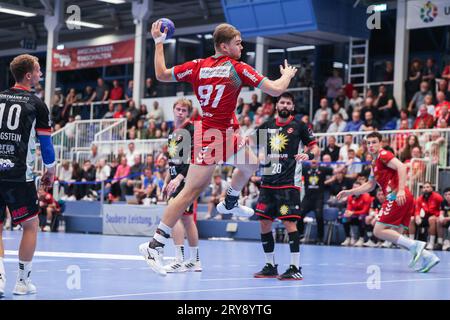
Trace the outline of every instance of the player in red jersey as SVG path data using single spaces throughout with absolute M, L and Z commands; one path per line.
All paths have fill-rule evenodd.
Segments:
M 238 159 L 246 159 L 245 163 L 241 164 L 231 161 L 236 167 L 225 200 L 217 205 L 217 210 L 221 213 L 231 213 L 238 216 L 249 216 L 253 214 L 253 210 L 238 204 L 239 194 L 258 167 L 258 160 L 255 154 L 248 148 L 234 131 L 233 116 L 242 85 L 253 86 L 272 96 L 279 96 L 286 90 L 297 69 L 288 65 L 287 61 L 280 68 L 281 77 L 273 82 L 261 75 L 250 66 L 239 61 L 243 47 L 240 32 L 230 24 L 221 24 L 215 28 L 214 35 L 215 55 L 207 58 L 190 61 L 172 68 L 166 68 L 163 45 L 167 32 L 161 33 L 161 20 L 152 24 L 151 32 L 155 42 L 155 71 L 158 81 L 169 82 L 181 81 L 191 83 L 203 111 L 202 122 L 195 124 L 193 162 L 190 166 L 186 179 L 185 187 L 167 207 L 152 241 L 148 244 L 144 243 L 138 248 L 146 261 L 153 270 L 162 275 L 167 274 L 162 266 L 163 247 L 170 236 L 173 227 L 184 211 L 199 195 L 210 182 L 216 164 L 227 162 L 234 156 Z
M 386 198 L 378 215 L 376 224 L 374 230 L 374 234 L 377 238 L 394 243 L 406 249 L 413 255 L 409 267 L 414 267 L 418 261 L 420 257 L 423 257 L 421 265 L 416 271 L 423 272 L 427 272 L 441 260 L 435 255 L 425 250 L 425 242 L 420 241 L 416 241 L 402 235 L 399 231 L 395 230 L 401 228 L 408 228 L 411 216 L 414 214 L 414 197 L 405 185 L 406 179 L 406 166 L 402 163 L 390 152 L 381 148 L 382 135 L 377 132 L 372 132 L 367 137 L 367 143 L 369 152 L 373 155 L 374 160 L 372 166 L 372 170 L 369 181 L 359 187 L 348 190 L 341 191 L 337 196 L 338 200 L 354 194 L 360 194 L 372 191 L 378 183 Z

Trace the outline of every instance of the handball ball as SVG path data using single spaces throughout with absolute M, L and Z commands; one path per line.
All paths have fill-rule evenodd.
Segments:
M 175 31 L 175 27 L 173 22 L 170 19 L 166 18 L 161 18 L 160 21 L 162 22 L 160 31 L 163 33 L 166 27 L 168 30 L 166 39 L 170 39 L 173 35 Z

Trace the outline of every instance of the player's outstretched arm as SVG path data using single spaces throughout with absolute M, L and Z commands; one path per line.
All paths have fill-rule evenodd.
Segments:
M 340 200 L 347 197 L 351 195 L 357 195 L 366 193 L 370 192 L 375 189 L 376 185 L 376 184 L 375 180 L 369 180 L 369 181 L 356 188 L 355 188 L 348 190 L 344 190 L 342 191 L 336 196 L 338 200 Z
M 155 41 L 155 54 L 154 58 L 155 70 L 155 74 L 158 81 L 165 82 L 174 82 L 172 75 L 172 70 L 167 68 L 165 63 L 164 50 L 164 45 L 163 43 L 166 37 L 168 31 L 166 27 L 163 34 L 160 30 L 162 22 L 159 20 L 152 24 L 151 31 L 152 36 Z
M 284 62 L 284 67 L 280 64 L 280 69 L 281 77 L 276 80 L 267 80 L 263 82 L 260 88 L 263 92 L 270 95 L 275 97 L 279 96 L 284 92 L 285 92 L 289 85 L 291 80 L 295 75 L 298 69 L 288 64 L 286 59 Z

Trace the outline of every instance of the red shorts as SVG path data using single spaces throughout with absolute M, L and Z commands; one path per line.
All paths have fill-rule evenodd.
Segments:
M 239 151 L 239 150 L 245 146 L 245 140 L 239 135 L 238 131 L 231 130 L 223 131 L 216 129 L 210 129 L 207 131 L 195 130 L 194 137 L 194 147 L 192 157 L 192 163 L 196 165 L 208 165 L 223 164 Z
M 408 189 L 405 190 L 406 198 L 406 202 L 401 206 L 398 205 L 397 201 L 390 201 L 386 200 L 383 204 L 381 209 L 377 217 L 377 222 L 388 226 L 397 227 L 402 227 L 408 229 L 410 222 L 411 217 L 414 215 L 414 198 L 411 193 Z

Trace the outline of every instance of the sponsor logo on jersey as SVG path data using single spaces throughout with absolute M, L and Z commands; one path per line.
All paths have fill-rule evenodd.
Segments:
M 222 78 L 228 78 L 230 75 L 231 66 L 217 66 L 219 67 L 215 67 L 209 68 L 211 67 L 205 67 L 200 69 L 200 79 L 204 79 L 217 77 Z
M 15 164 L 8 159 L 0 159 L 0 171 L 5 171 L 9 170 L 15 166 Z
M 287 215 L 289 211 L 289 207 L 286 205 L 282 205 L 280 208 L 280 214 L 283 215 Z
M 251 80 L 255 83 L 258 81 L 257 77 L 253 74 L 251 73 L 246 69 L 243 70 L 243 75 L 250 79 Z
M 193 72 L 193 70 L 191 69 L 189 69 L 183 72 L 178 74 L 177 77 L 179 80 L 183 78 L 188 75 L 192 74 Z

